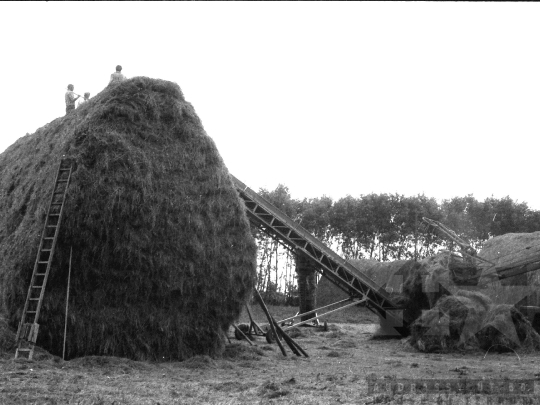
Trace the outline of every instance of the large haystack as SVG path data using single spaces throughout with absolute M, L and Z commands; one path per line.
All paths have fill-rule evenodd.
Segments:
M 15 338 L 15 334 L 11 328 L 9 327 L 8 323 L 4 317 L 0 314 L 0 358 L 6 355 L 10 357 L 13 356 L 16 344 Z
M 199 119 L 177 85 L 166 81 L 137 77 L 105 90 L 69 115 L 55 120 L 37 131 L 20 139 L 0 156 L 0 253 L 3 259 L 0 267 L 1 311 L 15 329 L 20 318 L 31 275 L 56 171 L 62 154 L 74 161 L 74 169 L 55 257 L 45 296 L 38 344 L 55 355 L 62 352 L 65 299 L 70 247 L 73 252 L 67 344 L 69 358 L 86 355 L 110 355 L 141 359 L 184 359 L 197 354 L 215 355 L 223 348 L 224 332 L 238 315 L 254 284 L 256 263 L 256 246 L 240 200 L 214 143 L 206 134 Z

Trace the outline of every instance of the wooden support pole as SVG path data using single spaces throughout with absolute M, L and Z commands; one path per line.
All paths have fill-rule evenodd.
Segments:
M 70 249 L 69 268 L 68 274 L 67 291 L 66 300 L 65 321 L 64 335 L 63 346 L 63 354 L 62 359 L 65 360 L 66 339 L 67 335 L 68 312 L 69 303 L 70 281 L 71 272 L 72 256 L 72 246 Z
M 275 326 L 277 330 L 278 331 L 294 353 L 299 357 L 302 353 L 305 357 L 309 357 L 307 353 L 303 350 L 297 342 L 288 335 L 286 333 L 279 325 L 274 319 Z
M 287 344 L 291 350 L 295 355 L 299 356 L 301 355 L 299 351 L 297 350 L 296 346 L 292 340 L 281 328 L 273 318 L 272 318 L 275 328 L 279 337 L 283 339 Z M 275 339 L 279 341 L 278 337 Z
M 234 324 L 233 325 L 233 326 L 235 329 L 237 331 L 247 340 L 249 344 L 253 346 L 254 345 L 245 333 Z
M 254 289 L 255 293 L 255 297 L 256 299 L 259 303 L 263 311 L 267 317 L 272 332 L 274 337 L 275 337 L 276 342 L 280 348 L 281 351 L 284 356 L 288 356 L 279 338 L 279 336 L 275 327 L 275 321 L 271 316 L 261 296 L 257 289 Z

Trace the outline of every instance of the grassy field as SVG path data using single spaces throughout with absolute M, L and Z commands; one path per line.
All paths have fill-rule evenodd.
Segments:
M 381 340 L 371 339 L 378 326 L 369 321 L 374 316 L 363 307 L 350 315 L 338 312 L 329 321 L 328 331 L 321 328 L 300 327 L 291 329 L 290 334 L 310 357 L 297 357 L 286 345 L 287 355 L 283 356 L 276 344 L 268 344 L 264 337 L 255 337 L 252 346 L 244 340 L 235 340 L 233 328 L 228 332 L 230 341 L 221 357 L 197 356 L 183 362 L 138 362 L 120 358 L 88 356 L 66 362 L 41 352 L 34 360 L 13 360 L 13 353 L 6 353 L 0 360 L 0 405 L 51 404 L 105 405 L 150 404 L 154 405 L 177 404 L 409 404 L 415 403 L 464 404 L 512 403 L 517 404 L 539 404 L 540 357 L 538 353 L 502 353 L 474 351 L 443 354 L 417 352 L 403 339 Z M 413 382 L 440 381 L 445 384 L 467 381 L 482 381 L 498 390 L 479 395 L 448 390 L 429 394 L 414 394 L 384 393 L 369 391 L 369 378 L 381 382 L 409 381 Z M 508 384 L 526 381 L 534 390 L 525 394 L 508 392 Z M 281 319 L 296 312 L 296 307 L 272 307 L 268 309 L 277 318 Z M 264 317 L 258 307 L 252 306 L 253 316 L 257 322 L 263 323 Z M 338 322 L 338 315 L 354 322 Z M 240 320 L 245 322 L 249 319 L 244 312 Z

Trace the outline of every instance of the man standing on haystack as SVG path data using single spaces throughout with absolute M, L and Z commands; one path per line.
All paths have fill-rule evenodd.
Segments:
M 75 104 L 76 100 L 81 96 L 75 94 L 73 91 L 75 87 L 71 84 L 69 84 L 67 88 L 68 90 L 65 94 L 66 111 L 66 115 L 71 111 L 75 109 Z
M 112 74 L 111 75 L 110 81 L 109 84 L 114 84 L 119 83 L 127 79 L 125 77 L 121 72 L 122 68 L 122 66 L 118 65 L 116 67 L 116 72 Z
M 78 107 L 79 107 L 89 101 L 90 94 L 89 92 L 85 92 L 84 94 L 84 98 L 81 100 L 79 102 L 77 106 Z

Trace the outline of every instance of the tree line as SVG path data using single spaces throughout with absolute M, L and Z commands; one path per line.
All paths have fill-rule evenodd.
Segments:
M 346 259 L 372 259 L 380 261 L 407 260 L 419 260 L 435 254 L 441 249 L 452 249 L 452 242 L 438 231 L 427 225 L 421 218 L 425 217 L 442 223 L 470 242 L 477 251 L 488 238 L 504 234 L 540 231 L 540 211 L 530 209 L 527 203 L 514 201 L 509 196 L 502 198 L 489 197 L 479 202 L 474 196 L 456 197 L 440 202 L 424 195 L 408 196 L 397 194 L 368 194 L 357 197 L 347 196 L 336 201 L 326 195 L 319 198 L 298 200 L 291 198 L 288 187 L 281 184 L 274 190 L 259 189 L 259 194 L 281 210 Z M 258 273 L 257 288 L 265 294 L 265 299 L 271 303 L 293 303 L 296 291 L 294 256 L 276 240 L 255 228 L 253 231 L 258 243 Z

